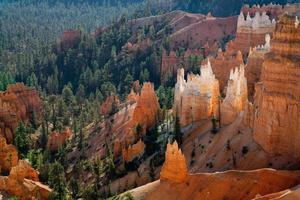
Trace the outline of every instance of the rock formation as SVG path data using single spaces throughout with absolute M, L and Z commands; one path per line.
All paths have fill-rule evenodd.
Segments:
M 37 198 L 44 199 L 48 199 L 48 196 L 51 191 L 51 189 L 44 185 L 39 182 L 38 172 L 33 169 L 26 161 L 18 159 L 18 153 L 15 147 L 11 145 L 6 144 L 6 139 L 0 136 L 0 192 L 4 192 L 12 196 L 15 196 L 22 200 L 37 199 Z M 1 176 L 5 174 L 8 174 L 8 176 Z
M 52 152 L 57 152 L 66 142 L 72 135 L 72 131 L 68 128 L 58 133 L 59 132 L 54 132 L 50 134 L 47 144 L 47 148 Z
M 174 107 L 176 115 L 179 119 L 181 127 L 185 127 L 194 123 L 202 120 L 207 119 L 216 113 L 218 105 L 219 91 L 219 83 L 214 74 L 213 73 L 209 59 L 206 65 L 201 66 L 201 75 L 189 74 L 186 82 L 184 78 L 184 69 L 178 69 L 177 82 L 175 86 L 174 103 Z
M 209 59 L 211 63 L 212 69 L 216 77 L 217 80 L 218 78 L 220 85 L 220 90 L 221 92 L 225 92 L 224 90 L 228 80 L 229 74 L 230 76 L 230 71 L 236 67 L 237 66 L 241 66 L 239 65 L 244 64 L 243 59 L 243 57 L 240 51 L 235 52 L 231 54 L 231 53 L 224 51 L 226 52 L 219 51 L 217 56 L 216 58 L 212 57 L 209 57 Z M 207 60 L 203 61 L 206 62 L 207 62 Z
M 6 143 L 6 139 L 0 135 L 0 173 L 9 173 L 12 167 L 16 166 L 18 162 L 18 154 L 17 150 L 13 145 L 9 145 Z
M 298 153 L 300 150 L 300 146 L 299 144 L 300 138 L 300 69 L 299 64 L 300 56 L 300 27 L 295 28 L 296 15 L 286 15 L 280 19 L 280 20 L 273 35 L 273 39 L 271 42 L 271 52 L 266 55 L 266 60 L 264 61 L 260 79 L 261 82 L 256 85 L 254 106 L 255 110 L 254 119 L 253 133 L 255 141 L 263 147 L 268 152 L 274 155 L 282 155 L 293 160 L 300 161 L 300 156 Z
M 100 109 L 100 113 L 105 116 L 111 115 L 115 113 L 119 107 L 120 105 L 120 101 L 118 97 L 114 94 L 110 96 L 106 98 L 106 99 L 102 105 L 101 105 Z
M 254 17 L 252 19 L 249 13 L 247 14 L 246 19 L 243 12 L 241 12 L 239 16 L 238 21 L 236 39 L 232 42 L 228 44 L 228 48 L 231 49 L 237 50 L 241 50 L 242 54 L 245 56 L 247 55 L 250 47 L 252 47 L 252 48 L 265 43 L 265 37 L 266 33 L 271 35 L 275 28 L 276 21 L 275 20 L 271 20 L 267 14 L 266 16 L 266 12 L 262 12 L 262 15 L 258 12 L 256 12 Z
M 166 200 L 176 199 L 185 200 L 195 200 L 199 199 L 220 200 L 226 199 L 235 200 L 250 200 L 260 196 L 264 196 L 270 194 L 283 191 L 296 186 L 300 183 L 300 175 L 299 171 L 278 171 L 271 169 L 259 169 L 261 170 L 247 171 L 230 171 L 213 173 L 193 174 L 189 175 L 187 180 L 185 182 L 176 184 L 171 181 L 157 181 L 131 191 L 135 199 L 146 200 L 153 200 L 162 198 Z
M 245 75 L 247 79 L 248 85 L 248 99 L 252 101 L 253 100 L 255 84 L 259 81 L 260 76 L 263 62 L 264 62 L 265 56 L 270 50 L 270 35 L 267 34 L 265 38 L 266 42 L 265 45 L 260 45 L 256 47 L 252 48 L 250 48 L 249 55 L 247 60 L 247 64 L 245 68 Z
M 201 50 L 197 49 L 194 50 L 188 49 L 181 55 L 176 55 L 175 51 L 170 51 L 169 55 L 164 51 L 163 50 L 162 58 L 160 74 L 161 76 L 161 81 L 164 82 L 168 81 L 168 79 L 172 77 L 176 77 L 178 69 L 183 67 L 186 70 L 191 70 L 191 67 L 198 64 L 201 57 L 203 57 L 203 54 L 205 54 L 205 51 L 201 52 Z
M 222 124 L 228 124 L 233 122 L 236 118 L 238 114 L 244 110 L 248 104 L 248 103 L 247 80 L 246 80 L 244 71 L 245 73 L 244 65 L 239 66 L 241 67 L 236 67 L 235 70 L 231 70 L 227 88 L 226 96 L 221 106 L 222 120 Z
M 36 199 L 40 199 L 44 200 L 48 199 L 48 197 L 51 191 L 51 189 L 45 185 L 41 184 L 39 181 L 38 174 L 26 161 L 20 160 L 17 165 L 12 168 L 10 172 L 9 176 L 0 176 L 0 191 L 3 191 L 7 193 L 12 196 L 15 196 L 22 200 Z
M 136 158 L 138 158 L 142 156 L 144 154 L 145 146 L 144 141 L 143 143 L 140 139 L 136 144 L 130 146 L 126 149 L 125 147 L 122 151 L 122 153 L 123 161 L 127 163 L 131 162 L 132 161 Z
M 160 180 L 167 180 L 172 182 L 181 183 L 186 181 L 188 177 L 188 171 L 186 163 L 185 158 L 178 146 L 177 142 L 176 141 L 172 144 L 168 143 L 167 148 L 165 155 L 165 161 L 160 173 Z
M 6 138 L 8 143 L 11 143 L 13 139 L 13 134 L 16 127 L 21 120 L 26 123 L 35 118 L 39 119 L 42 109 L 42 103 L 40 99 L 36 90 L 27 87 L 22 83 L 17 83 L 9 86 L 6 92 L 0 93 L 0 135 L 2 135 Z

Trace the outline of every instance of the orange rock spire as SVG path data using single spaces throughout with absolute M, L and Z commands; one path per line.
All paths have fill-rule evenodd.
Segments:
M 186 180 L 188 176 L 188 171 L 185 158 L 178 146 L 177 142 L 176 141 L 172 144 L 168 143 L 167 148 L 165 155 L 165 162 L 162 168 L 160 175 L 160 179 L 163 180 L 167 180 L 180 183 L 186 181 Z

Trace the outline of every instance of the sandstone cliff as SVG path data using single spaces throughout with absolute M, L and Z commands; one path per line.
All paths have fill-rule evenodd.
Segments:
M 27 200 L 40 198 L 41 199 L 48 199 L 49 194 L 51 191 L 51 189 L 45 185 L 41 184 L 38 177 L 38 172 L 33 169 L 26 161 L 18 159 L 18 153 L 15 147 L 11 145 L 6 144 L 6 139 L 0 136 L 0 191 L 7 193 L 12 196 L 15 196 L 22 200 Z M 1 176 L 4 174 L 8 174 L 8 176 Z
M 243 57 L 240 51 L 235 52 L 231 52 L 225 51 L 226 52 L 219 51 L 217 55 L 217 57 L 209 57 L 209 59 L 211 63 L 212 69 L 216 77 L 217 80 L 218 78 L 220 85 L 220 91 L 225 93 L 225 91 L 224 90 L 228 80 L 230 74 L 231 73 L 229 72 L 237 66 L 241 66 L 239 65 L 244 64 L 243 59 Z M 203 61 L 206 62 L 207 62 L 207 60 Z
M 13 139 L 13 134 L 16 127 L 20 121 L 27 123 L 34 118 L 39 119 L 41 114 L 42 108 L 42 103 L 36 90 L 27 87 L 22 83 L 17 83 L 9 86 L 6 92 L 0 93 L 0 135 L 2 135 L 6 138 L 8 143 L 11 143 Z
M 142 156 L 144 152 L 145 148 L 145 145 L 140 139 L 136 144 L 132 145 L 127 148 L 123 148 L 122 153 L 122 155 L 124 162 L 128 163 L 132 161 L 136 158 L 138 158 Z
M 252 48 L 250 48 L 249 55 L 247 60 L 247 64 L 245 70 L 245 75 L 247 79 L 248 85 L 248 98 L 251 102 L 253 100 L 255 85 L 259 80 L 262 68 L 262 65 L 265 59 L 265 55 L 270 51 L 270 36 L 267 34 L 265 39 L 266 41 L 265 45 L 260 45 L 256 47 Z
M 299 65 L 300 45 L 300 27 L 296 25 L 296 15 L 285 15 L 278 23 L 271 42 L 271 52 L 266 55 L 266 60 L 264 61 L 260 79 L 261 82 L 256 85 L 255 99 L 254 106 L 255 107 L 254 124 L 253 132 L 255 141 L 259 144 L 268 152 L 274 155 L 282 155 L 294 160 L 300 161 L 300 155 L 296 152 L 300 152 L 300 147 L 299 143 L 300 139 L 300 120 L 300 69 Z
M 267 34 L 272 35 L 273 30 L 274 32 L 276 22 L 274 18 L 272 21 L 268 15 L 267 15 L 265 11 L 261 12 L 263 13 L 257 12 L 256 12 L 253 18 L 251 17 L 249 13 L 247 13 L 246 18 L 243 12 L 241 12 L 238 19 L 237 30 L 236 39 L 232 42 L 228 44 L 227 48 L 231 50 L 235 50 L 235 51 L 239 50 L 242 52 L 243 56 L 247 56 L 249 52 L 249 48 L 264 44 L 265 42 L 265 35 Z
M 185 127 L 194 123 L 207 119 L 216 113 L 218 105 L 219 91 L 219 83 L 214 74 L 213 73 L 209 59 L 206 65 L 201 66 L 201 75 L 189 74 L 186 82 L 184 78 L 184 69 L 178 69 L 177 82 L 175 86 L 174 103 L 174 107 L 176 115 L 179 119 L 181 127 Z
M 47 144 L 47 148 L 52 152 L 57 152 L 66 142 L 72 135 L 72 131 L 68 128 L 64 130 L 58 133 L 59 132 L 54 132 L 49 135 L 49 138 Z

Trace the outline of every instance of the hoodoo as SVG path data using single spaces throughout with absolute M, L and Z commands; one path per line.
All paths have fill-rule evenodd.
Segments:
M 212 71 L 211 64 L 209 60 L 206 65 L 201 66 L 201 75 L 189 74 L 186 82 L 184 78 L 184 69 L 178 69 L 177 82 L 175 87 L 174 102 L 174 106 L 176 114 L 179 118 L 181 127 L 185 127 L 194 123 L 202 120 L 207 119 L 211 116 L 216 113 L 218 105 L 219 89 L 219 83 Z

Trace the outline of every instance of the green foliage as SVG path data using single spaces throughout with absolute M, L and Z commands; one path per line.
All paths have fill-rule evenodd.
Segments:
M 8 85 L 11 84 L 13 84 L 15 81 L 14 77 L 12 75 L 9 71 L 5 72 L 0 71 L 0 91 L 4 91 L 6 90 Z
M 13 144 L 16 146 L 21 157 L 21 158 L 25 156 L 28 152 L 30 148 L 31 142 L 30 135 L 28 131 L 28 129 L 23 122 L 20 122 L 17 127 L 15 131 L 14 139 Z
M 49 178 L 48 183 L 51 188 L 53 188 L 53 192 L 51 196 L 52 199 L 63 200 L 65 200 L 67 197 L 67 186 L 63 167 L 59 162 L 55 161 L 52 165 L 51 163 L 49 174 Z

